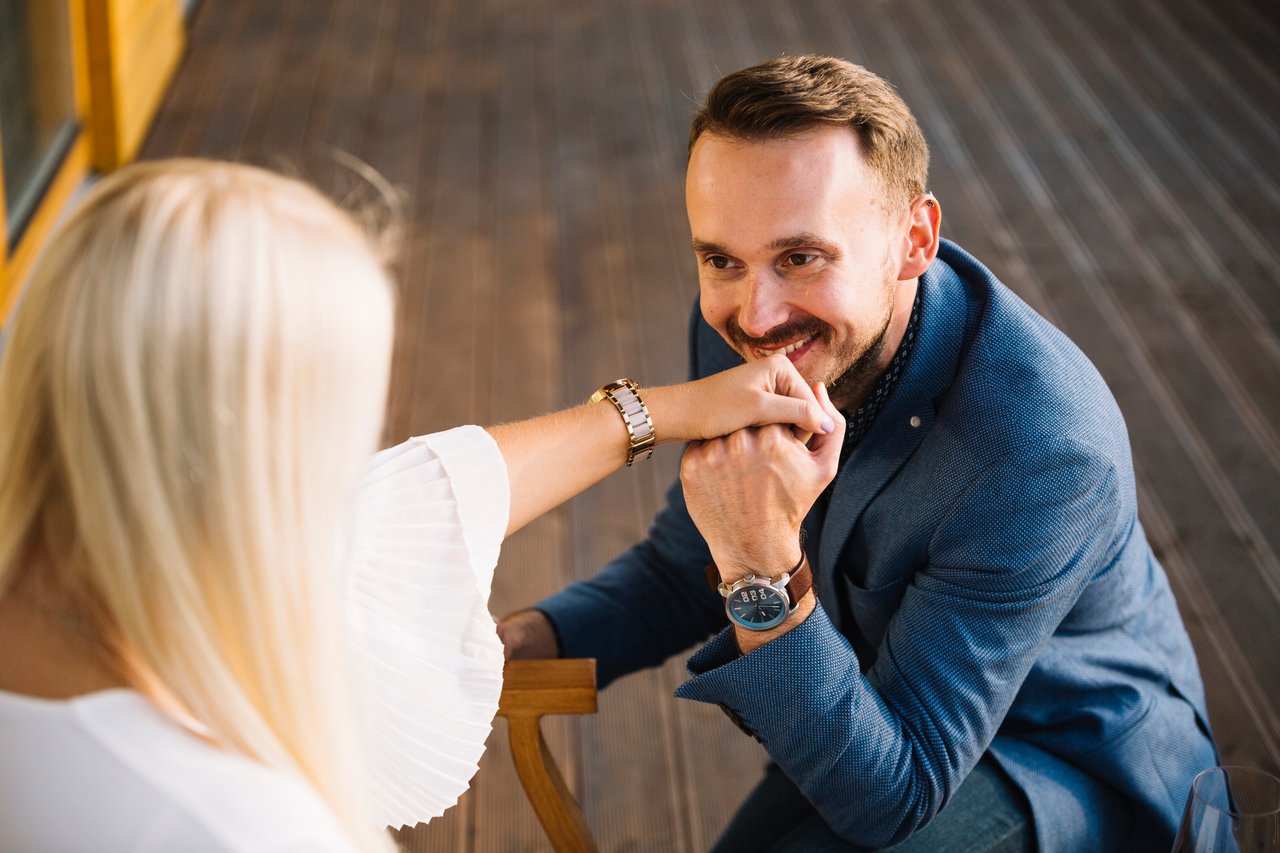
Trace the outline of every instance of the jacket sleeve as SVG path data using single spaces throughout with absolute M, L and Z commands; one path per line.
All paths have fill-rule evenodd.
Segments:
M 551 619 L 557 633 L 562 657 L 594 657 L 597 661 L 597 677 L 600 688 L 632 671 L 656 665 L 706 639 L 725 624 L 723 601 L 706 584 L 704 569 L 711 558 L 706 543 L 688 515 L 679 479 L 668 490 L 665 507 L 658 513 L 646 539 L 607 564 L 593 579 L 574 584 L 534 605 Z M 741 362 L 702 321 L 696 301 L 689 322 L 690 374 L 697 378 Z
M 927 563 L 914 574 L 887 629 L 874 665 L 864 675 L 855 651 L 819 606 L 803 624 L 746 656 L 739 655 L 731 632 L 724 631 L 690 659 L 691 678 L 676 695 L 726 706 L 753 732 L 837 834 L 854 844 L 878 847 L 900 842 L 935 816 L 986 750 L 1041 649 L 1091 579 L 1113 563 L 1128 528 L 1118 511 L 1117 477 L 1111 464 L 1086 447 L 1064 440 L 1056 446 L 1014 453 L 987 468 L 955 502 L 931 538 Z
M 657 516 L 647 538 L 606 565 L 593 579 L 573 584 L 534 606 L 551 618 L 559 638 L 562 657 L 594 657 L 597 662 L 597 678 L 601 688 L 631 671 L 656 665 L 702 641 L 725 623 L 722 601 L 706 585 L 704 568 L 711 555 L 686 512 L 681 488 L 678 480 L 668 492 L 667 505 Z

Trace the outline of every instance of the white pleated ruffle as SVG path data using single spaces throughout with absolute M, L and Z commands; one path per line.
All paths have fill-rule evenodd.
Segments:
M 505 464 L 495 441 L 480 427 L 467 426 L 416 438 L 378 453 L 372 460 L 359 489 L 345 591 L 357 690 L 362 691 L 366 748 L 371 752 L 373 817 L 389 826 L 412 825 L 438 816 L 457 801 L 475 773 L 496 712 L 502 682 L 503 650 L 487 606 L 493 573 L 508 520 L 510 494 Z

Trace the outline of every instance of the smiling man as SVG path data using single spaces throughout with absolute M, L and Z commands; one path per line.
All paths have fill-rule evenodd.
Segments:
M 928 152 L 916 121 L 889 84 L 859 66 L 830 57 L 784 57 L 729 75 L 714 87 L 692 125 L 686 199 L 701 290 L 690 326 L 691 364 L 697 376 L 782 353 L 844 413 L 848 427 L 806 441 L 781 428 L 755 429 L 691 446 L 650 536 L 593 577 L 504 620 L 500 627 L 509 655 L 595 657 L 602 684 L 699 644 L 677 696 L 721 705 L 738 725 L 763 743 L 773 761 L 718 843 L 717 851 L 849 850 L 893 846 L 898 851 L 1168 850 L 1194 773 L 1216 762 L 1197 665 L 1167 582 L 1138 521 L 1132 462 L 1123 419 L 1104 382 L 1084 355 L 963 250 L 940 237 L 941 207 L 926 189 Z

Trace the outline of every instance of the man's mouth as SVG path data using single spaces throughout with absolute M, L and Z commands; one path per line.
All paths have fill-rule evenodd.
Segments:
M 767 358 L 774 355 L 783 354 L 793 361 L 799 358 L 816 339 L 818 335 L 812 335 L 775 349 L 766 349 L 758 347 L 752 347 L 753 351 L 761 358 Z

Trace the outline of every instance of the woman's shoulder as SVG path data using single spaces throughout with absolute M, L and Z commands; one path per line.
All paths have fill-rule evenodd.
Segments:
M 203 851 L 349 850 L 334 818 L 316 792 L 301 779 L 215 747 L 183 729 L 134 690 L 109 690 L 69 700 L 52 701 L 0 693 L 0 828 L 0 847 L 7 849 L 133 849 L 141 838 L 146 848 Z

